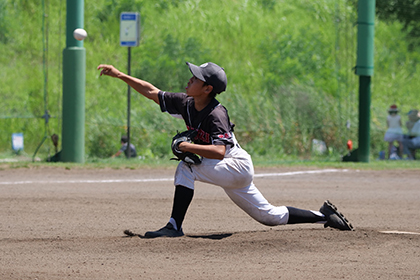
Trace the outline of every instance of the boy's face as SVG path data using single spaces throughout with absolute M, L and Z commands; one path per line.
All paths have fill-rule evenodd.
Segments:
M 186 88 L 185 87 L 187 95 L 192 97 L 201 96 L 205 94 L 207 94 L 207 95 L 212 91 L 212 87 L 209 85 L 204 85 L 204 82 L 194 76 L 192 76 L 189 81 Z

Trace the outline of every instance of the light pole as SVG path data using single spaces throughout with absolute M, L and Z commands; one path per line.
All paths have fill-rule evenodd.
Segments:
M 66 47 L 63 51 L 63 88 L 62 131 L 62 151 L 60 157 L 60 161 L 69 162 L 74 162 L 83 163 L 84 159 L 85 113 L 85 92 L 86 52 L 83 46 L 83 41 L 76 40 L 73 36 L 73 31 L 78 28 L 83 28 L 84 22 L 84 0 L 67 0 L 66 31 Z

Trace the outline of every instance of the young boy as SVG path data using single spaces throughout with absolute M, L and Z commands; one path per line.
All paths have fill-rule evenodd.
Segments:
M 110 65 L 100 64 L 97 69 L 104 75 L 119 78 L 147 98 L 151 99 L 160 106 L 162 112 L 167 112 L 176 117 L 182 117 L 188 129 L 198 131 L 193 143 L 181 142 L 177 148 L 184 152 L 190 152 L 201 156 L 201 164 L 188 164 L 181 160 L 175 174 L 175 191 L 171 216 L 166 226 L 156 231 L 147 231 L 144 236 L 148 238 L 163 237 L 183 237 L 182 224 L 186 213 L 194 194 L 194 182 L 199 181 L 216 185 L 222 187 L 231 200 L 249 215 L 260 223 L 270 226 L 303 223 L 322 223 L 326 227 L 336 228 L 342 230 L 353 230 L 352 226 L 342 214 L 327 200 L 318 211 L 304 210 L 285 206 L 275 207 L 266 200 L 253 183 L 254 168 L 250 155 L 240 147 L 233 133 L 234 125 L 230 122 L 227 110 L 215 99 L 216 95 L 226 90 L 227 78 L 224 69 L 211 62 L 198 66 L 187 62 L 187 64 L 192 74 L 185 89 L 187 93 L 171 93 L 162 91 L 151 84 L 145 81 L 126 75 Z
M 124 136 L 121 137 L 121 148 L 115 154 L 111 156 L 112 158 L 117 157 L 124 152 L 125 155 L 128 159 L 128 148 L 127 150 L 128 142 L 128 137 L 124 135 Z M 133 158 L 137 157 L 137 153 L 135 147 L 131 142 L 130 144 L 130 157 L 134 157 Z

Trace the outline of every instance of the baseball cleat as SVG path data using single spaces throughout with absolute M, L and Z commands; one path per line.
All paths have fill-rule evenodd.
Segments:
M 354 230 L 354 229 L 350 222 L 345 218 L 343 214 L 337 211 L 337 207 L 327 200 L 320 209 L 320 212 L 326 217 L 327 221 L 324 225 L 324 228 L 328 227 L 335 228 L 341 230 L 350 230 L 350 231 Z
M 184 235 L 184 234 L 181 228 L 181 230 L 175 230 L 172 224 L 170 223 L 169 222 L 166 226 L 156 231 L 149 231 L 145 233 L 144 237 L 147 238 L 167 237 L 180 237 Z

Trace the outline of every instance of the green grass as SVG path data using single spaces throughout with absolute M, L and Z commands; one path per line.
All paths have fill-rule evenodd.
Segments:
M 288 160 L 284 161 L 263 159 L 259 160 L 254 159 L 254 163 L 256 167 L 299 167 L 322 168 L 332 168 L 349 169 L 372 170 L 404 170 L 408 169 L 413 170 L 420 170 L 420 161 L 416 160 L 415 161 L 401 160 L 381 160 L 371 159 L 368 163 L 356 162 L 343 162 L 340 160 L 333 159 L 316 160 Z
M 86 169 L 114 169 L 118 170 L 125 169 L 166 169 L 168 168 L 175 169 L 178 163 L 177 161 L 169 160 L 169 158 L 163 158 L 154 160 L 148 159 L 127 159 L 123 157 L 102 159 L 103 158 L 95 158 L 87 159 L 85 163 L 68 163 L 62 162 L 50 163 L 43 161 L 32 161 L 32 157 L 25 154 L 20 155 L 10 154 L 0 154 L 0 170 L 11 169 L 33 169 L 54 168 L 71 170 Z M 322 158 L 306 160 L 296 159 L 271 159 L 265 156 L 264 157 L 256 156 L 253 161 L 256 168 L 324 168 L 352 169 L 367 170 L 420 170 L 420 160 L 409 161 L 407 160 L 383 160 L 371 159 L 369 163 L 353 162 L 342 162 L 340 158 Z M 16 160 L 12 162 L 7 162 L 7 160 Z

